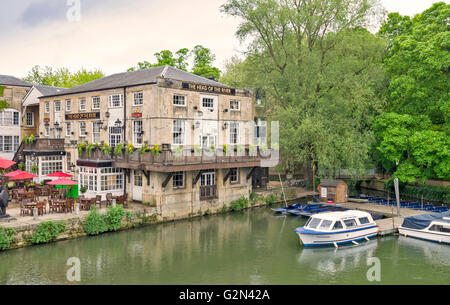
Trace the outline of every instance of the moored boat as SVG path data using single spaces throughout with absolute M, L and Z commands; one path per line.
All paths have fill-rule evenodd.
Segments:
M 333 246 L 337 247 L 340 245 L 350 243 L 358 244 L 358 241 L 364 240 L 368 240 L 378 234 L 378 228 L 370 213 L 353 210 L 347 211 L 322 213 L 311 216 L 305 226 L 296 229 L 296 233 L 299 235 L 300 241 L 305 247 L 318 246 Z
M 401 227 L 399 227 L 399 233 L 407 237 L 411 237 L 435 242 L 450 244 L 450 211 L 448 211 L 443 213 L 426 215 L 420 215 L 412 217 L 405 218 L 403 223 Z

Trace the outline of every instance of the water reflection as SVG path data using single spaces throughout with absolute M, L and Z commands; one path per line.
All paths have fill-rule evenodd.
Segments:
M 338 248 L 303 248 L 298 257 L 298 264 L 311 266 L 320 273 L 335 275 L 340 272 L 350 272 L 355 269 L 359 269 L 362 264 L 367 265 L 367 259 L 374 256 L 374 253 L 378 245 L 378 240 L 372 240 L 358 246 L 346 246 Z
M 339 248 L 305 249 L 299 243 L 295 228 L 304 225 L 307 219 L 292 217 L 275 217 L 270 209 L 263 208 L 239 213 L 227 214 L 157 225 L 115 233 L 0 253 L 0 284 L 72 284 L 66 281 L 67 259 L 71 257 L 80 257 L 82 284 L 253 284 L 366 284 L 367 259 L 373 256 L 382 260 L 383 283 L 443 283 L 450 283 L 449 262 L 450 253 L 442 246 L 419 241 L 390 238 L 368 242 L 357 247 L 352 246 Z

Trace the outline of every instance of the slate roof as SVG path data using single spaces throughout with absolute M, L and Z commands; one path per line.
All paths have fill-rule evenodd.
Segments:
M 50 95 L 62 93 L 65 90 L 67 90 L 67 88 L 56 87 L 52 86 L 36 85 L 34 85 L 35 88 L 45 96 L 46 95 Z
M 5 75 L 0 75 L 0 85 L 20 86 L 23 87 L 31 87 L 34 85 L 18 78 L 13 76 Z
M 158 78 L 166 78 L 183 81 L 230 88 L 232 87 L 227 86 L 216 81 L 205 78 L 183 71 L 171 66 L 161 66 L 148 69 L 115 74 L 99 79 L 65 90 L 59 94 L 55 94 L 45 95 L 41 98 L 80 93 L 112 89 L 140 85 L 156 83 Z
M 335 180 L 323 179 L 321 182 L 320 186 L 329 187 L 336 187 L 341 183 L 346 183 L 342 180 Z

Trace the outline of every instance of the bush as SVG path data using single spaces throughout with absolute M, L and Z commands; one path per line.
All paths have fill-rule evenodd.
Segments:
M 17 234 L 15 230 L 11 228 L 8 228 L 0 227 L 0 250 L 5 250 L 9 248 L 11 244 L 14 240 Z
M 88 215 L 84 224 L 84 229 L 87 234 L 92 236 L 93 235 L 98 235 L 102 233 L 107 231 L 108 228 L 105 221 L 105 217 L 94 207 L 95 208 L 92 208 Z
M 112 207 L 112 206 L 108 207 L 108 211 L 107 212 L 104 216 L 106 226 L 108 231 L 116 231 L 120 229 L 121 228 L 122 220 L 125 214 L 124 207 L 121 205 L 117 205 L 116 207 Z
M 42 223 L 38 225 L 36 232 L 32 235 L 31 240 L 32 244 L 40 244 L 47 243 L 56 239 L 59 235 L 61 233 L 65 230 L 66 224 L 63 222 L 58 222 L 48 221 L 46 222 L 42 222 Z
M 275 194 L 271 194 L 271 195 L 266 197 L 264 200 L 266 203 L 266 204 L 271 205 L 277 202 L 277 196 Z
M 423 195 L 424 200 L 429 200 L 449 204 L 450 202 L 450 187 L 443 187 L 431 185 L 424 185 L 416 183 L 417 184 L 406 184 L 400 185 L 400 194 L 412 197 L 420 200 Z M 385 183 L 385 188 L 394 191 L 394 184 L 393 179 L 391 179 Z
M 249 202 L 247 198 L 243 197 L 242 197 L 239 199 L 231 202 L 230 209 L 232 211 L 239 211 L 243 209 L 248 207 Z

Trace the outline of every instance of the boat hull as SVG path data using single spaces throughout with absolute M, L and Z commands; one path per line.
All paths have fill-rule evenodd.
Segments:
M 351 243 L 369 239 L 374 237 L 378 235 L 378 227 L 374 226 L 366 229 L 362 229 L 351 231 L 344 231 L 344 232 L 325 234 L 327 233 L 313 234 L 309 233 L 305 234 L 298 232 L 297 233 L 300 239 L 300 243 L 306 247 L 327 246 L 333 246 Z
M 450 234 L 441 233 L 437 232 L 436 233 L 427 231 L 411 229 L 407 228 L 400 227 L 399 230 L 400 235 L 406 236 L 407 237 L 411 237 L 424 240 L 440 243 L 450 244 Z

